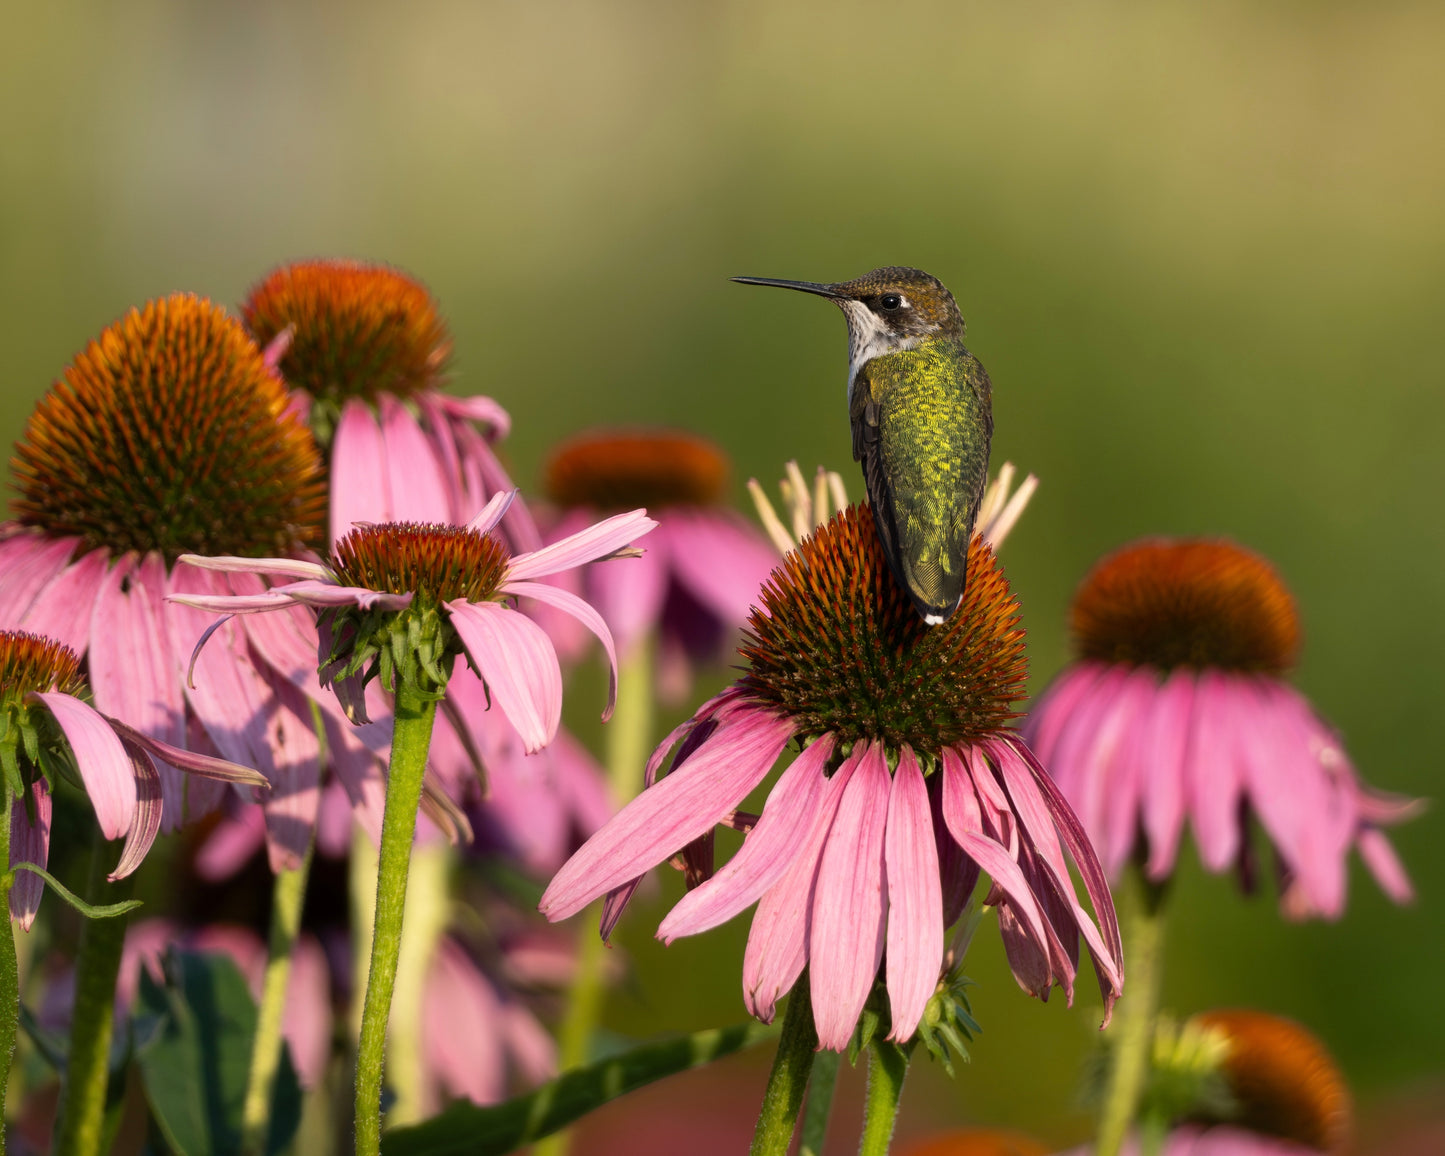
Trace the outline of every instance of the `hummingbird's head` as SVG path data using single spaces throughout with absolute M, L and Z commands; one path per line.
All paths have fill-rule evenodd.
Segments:
M 935 335 L 962 338 L 965 324 L 951 293 L 938 279 L 919 269 L 893 266 L 879 268 L 851 281 L 830 284 L 736 276 L 733 281 L 792 289 L 812 293 L 830 299 L 843 310 L 849 328 L 851 369 L 849 382 L 859 366 L 874 357 L 915 347 L 924 338 Z

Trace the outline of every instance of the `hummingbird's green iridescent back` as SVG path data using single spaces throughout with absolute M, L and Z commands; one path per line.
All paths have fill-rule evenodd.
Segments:
M 968 546 L 986 483 L 992 427 L 990 380 L 983 368 L 956 337 L 926 338 L 912 349 L 876 356 L 862 365 L 855 376 L 851 404 L 854 457 L 861 461 L 878 531 L 895 572 L 926 618 L 945 620 L 957 606 L 965 588 Z

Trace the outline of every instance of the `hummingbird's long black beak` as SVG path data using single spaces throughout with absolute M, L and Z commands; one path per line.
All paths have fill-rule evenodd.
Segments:
M 731 277 L 732 281 L 740 283 L 785 288 L 805 292 L 834 299 L 838 296 L 833 285 L 800 281 L 742 276 Z

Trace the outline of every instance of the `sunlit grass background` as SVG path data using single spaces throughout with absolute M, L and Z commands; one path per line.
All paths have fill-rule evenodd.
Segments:
M 702 5 L 658 3 L 59 3 L 0 8 L 0 434 L 13 441 L 32 403 L 81 344 L 129 306 L 180 287 L 232 302 L 277 261 L 345 254 L 399 263 L 435 290 L 456 332 L 456 388 L 495 395 L 516 419 L 508 453 L 524 485 L 556 439 L 594 423 L 672 423 L 711 435 L 733 454 L 737 479 L 778 477 L 785 458 L 839 467 L 857 491 L 844 410 L 844 325 L 823 302 L 727 284 L 729 273 L 841 280 L 883 263 L 919 264 L 953 288 L 995 387 L 995 463 L 1010 459 L 1043 479 L 1037 500 L 1005 552 L 1029 628 L 1037 687 L 1066 660 L 1065 603 L 1098 554 L 1142 533 L 1226 533 L 1274 558 L 1299 597 L 1309 639 L 1299 678 L 1375 785 L 1428 796 L 1439 792 L 1445 655 L 1442 317 L 1445 313 L 1445 11 L 1433 4 L 867 4 L 778 0 Z M 1299 1017 L 1328 1041 L 1369 1111 L 1445 1081 L 1445 853 L 1433 813 L 1397 835 L 1422 899 L 1398 911 L 1356 870 L 1348 914 L 1338 925 L 1284 925 L 1269 894 L 1243 902 L 1230 882 L 1185 870 L 1173 903 L 1166 1004 L 1180 1011 L 1249 1003 Z M 1009 1123 L 1058 1141 L 1082 1134 L 1073 1090 L 1097 1008 L 1034 1004 L 1008 978 L 994 934 L 985 932 L 970 963 L 984 1036 L 957 1082 L 922 1076 L 905 1097 L 905 1132 L 961 1120 Z M 648 941 L 658 904 L 633 912 L 621 938 L 638 971 L 610 1026 L 634 1035 L 739 1020 L 742 925 L 664 950 Z M 762 1077 L 742 1064 L 746 1092 L 728 1103 L 746 1113 Z

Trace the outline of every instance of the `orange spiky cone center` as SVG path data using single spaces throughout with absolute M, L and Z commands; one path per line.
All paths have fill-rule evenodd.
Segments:
M 46 692 L 53 689 L 65 694 L 78 695 L 83 689 L 79 658 L 71 649 L 54 640 L 27 632 L 6 630 L 0 632 L 0 698 L 6 705 L 17 704 L 32 692 Z
M 1167 670 L 1179 666 L 1274 674 L 1284 673 L 1296 662 L 1302 634 L 1293 597 L 1273 567 L 1263 558 L 1228 541 L 1156 539 L 1132 544 L 1103 559 L 1083 581 L 1072 606 L 1072 629 L 1079 656 L 1103 662 L 1149 665 Z
M 639 431 L 581 436 L 561 445 L 550 458 L 545 471 L 545 488 L 553 501 L 564 507 L 585 507 L 604 510 L 645 508 L 655 510 L 676 505 L 711 505 L 723 498 L 729 474 L 729 462 L 719 447 L 703 438 L 680 432 Z
M 170 561 L 182 553 L 274 556 L 319 539 L 325 499 L 319 454 L 307 429 L 287 412 L 287 391 L 266 368 L 261 353 L 237 321 L 213 303 L 190 294 L 175 294 L 128 313 L 83 350 L 37 405 L 11 460 L 19 495 L 13 505 L 17 520 L 55 535 L 78 535 L 89 547 L 104 546 L 116 552 L 160 550 Z
M 463 527 L 437 524 L 394 523 L 357 527 L 334 547 L 332 564 L 341 584 L 395 594 L 415 593 L 432 605 L 459 599 L 477 603 L 492 598 L 504 577 L 510 554 L 496 537 Z

